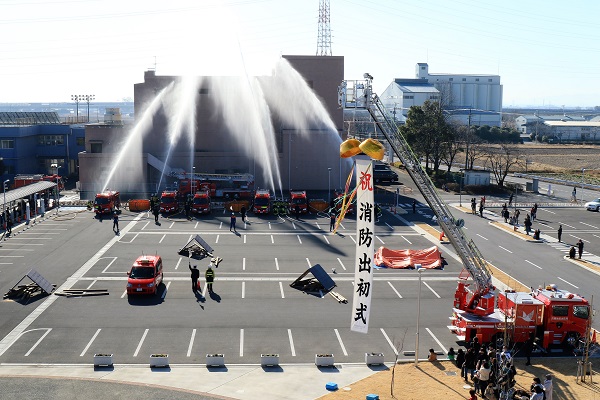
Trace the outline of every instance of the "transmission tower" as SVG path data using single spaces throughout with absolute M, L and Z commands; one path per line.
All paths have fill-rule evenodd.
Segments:
M 316 56 L 332 56 L 331 43 L 330 14 L 330 4 L 329 0 L 320 0 L 319 3 L 318 36 L 317 45 L 317 49 Z

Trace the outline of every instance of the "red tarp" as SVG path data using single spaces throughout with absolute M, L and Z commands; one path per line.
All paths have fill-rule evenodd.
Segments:
M 392 250 L 382 246 L 376 251 L 374 258 L 375 265 L 383 267 L 398 269 L 403 268 L 414 268 L 415 264 L 420 264 L 424 268 L 442 268 L 446 264 L 442 257 L 440 252 L 437 246 L 421 250 Z

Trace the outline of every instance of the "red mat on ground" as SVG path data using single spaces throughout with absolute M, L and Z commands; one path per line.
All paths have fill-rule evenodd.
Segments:
M 443 267 L 443 259 L 440 251 L 437 246 L 421 250 L 392 250 L 381 246 L 374 255 L 374 261 L 377 266 L 397 269 L 406 268 L 413 268 L 417 264 L 421 264 L 422 267 L 431 269 Z

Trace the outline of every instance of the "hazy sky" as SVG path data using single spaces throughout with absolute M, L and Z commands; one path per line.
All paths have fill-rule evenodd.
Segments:
M 157 75 L 268 75 L 280 55 L 316 55 L 319 0 L 0 0 L 0 102 L 69 102 L 72 94 L 94 94 L 97 101 L 118 101 L 133 97 L 133 84 L 143 82 L 143 71 L 156 66 Z M 504 88 L 503 105 L 600 106 L 600 25 L 597 20 L 600 10 L 600 0 L 565 1 L 511 0 L 330 0 L 333 56 L 345 56 L 345 79 L 361 79 L 364 71 L 374 75 L 374 89 L 380 93 L 396 78 L 414 78 L 416 62 L 428 62 L 430 73 L 499 74 Z

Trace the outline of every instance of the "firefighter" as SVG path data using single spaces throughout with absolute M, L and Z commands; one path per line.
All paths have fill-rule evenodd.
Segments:
M 113 215 L 113 231 L 115 231 L 118 235 L 119 231 L 119 227 L 118 223 L 119 223 L 118 213 L 115 211 Z M 115 229 L 116 227 L 116 231 Z
M 213 263 L 211 263 L 208 268 L 206 272 L 205 271 L 205 276 L 207 288 L 209 293 L 213 293 L 212 285 L 214 280 L 215 274 L 212 268 L 211 269 L 212 264 Z
M 159 204 L 155 203 L 153 210 L 153 214 L 155 219 L 155 223 L 158 224 L 159 212 Z
M 192 289 L 195 294 L 200 288 L 199 283 L 198 285 L 198 280 L 200 276 L 200 272 L 195 264 L 193 268 L 189 262 L 188 268 L 190 269 L 191 273 Z

